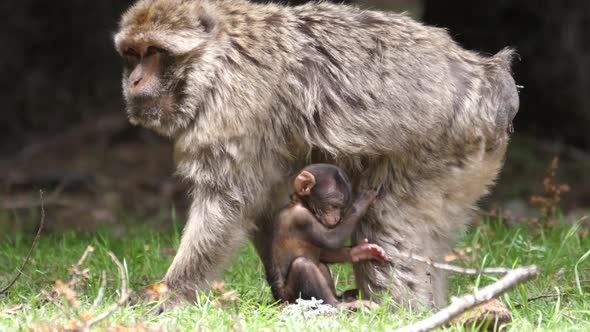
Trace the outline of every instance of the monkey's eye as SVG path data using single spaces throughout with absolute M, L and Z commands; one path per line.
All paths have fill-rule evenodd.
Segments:
M 158 47 L 154 46 L 149 46 L 146 51 L 145 56 L 146 57 L 153 55 L 157 53 L 163 53 L 164 51 L 164 50 Z
M 123 66 L 128 67 L 134 67 L 139 61 L 139 54 L 133 49 L 130 48 L 123 51 L 122 61 Z
M 123 56 L 133 58 L 139 58 L 139 53 L 135 50 L 132 48 L 128 48 L 123 51 Z

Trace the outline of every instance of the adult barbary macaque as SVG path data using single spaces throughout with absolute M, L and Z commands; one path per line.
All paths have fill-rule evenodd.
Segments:
M 269 260 L 263 261 L 269 283 L 274 297 L 278 300 L 293 302 L 300 297 L 304 299 L 316 298 L 336 307 L 346 309 L 357 309 L 364 306 L 370 307 L 373 303 L 365 301 L 356 301 L 357 289 L 345 292 L 344 300 L 353 300 L 345 302 L 337 296 L 329 268 L 326 263 L 358 262 L 365 260 L 375 260 L 384 265 L 386 258 L 383 249 L 377 245 L 369 244 L 366 239 L 352 248 L 344 247 L 344 241 L 349 238 L 358 222 L 374 202 L 377 195 L 377 191 L 362 191 L 353 201 L 349 181 L 345 174 L 336 166 L 327 164 L 313 164 L 304 168 L 297 176 L 294 181 L 295 192 L 289 205 L 279 211 L 269 233 L 271 240 L 270 252 L 261 255 Z
M 174 138 L 177 172 L 192 183 L 192 205 L 177 253 L 164 279 L 169 287 L 191 299 L 215 277 L 249 236 L 260 254 L 268 253 L 270 213 L 286 201 L 290 186 L 286 179 L 311 162 L 326 162 L 338 165 L 348 174 L 355 188 L 382 186 L 382 196 L 354 231 L 353 240 L 369 238 L 386 251 L 404 250 L 441 260 L 458 229 L 466 223 L 470 209 L 495 178 L 501 166 L 508 141 L 508 131 L 519 104 L 516 87 L 510 73 L 511 50 L 506 50 L 488 58 L 459 47 L 444 30 L 425 26 L 405 16 L 325 3 L 312 3 L 296 7 L 253 4 L 243 0 L 140 0 L 124 14 L 115 38 L 116 50 L 127 60 L 123 72 L 123 89 L 130 121 Z M 366 296 L 389 292 L 399 303 L 431 306 L 445 303 L 445 274 L 416 262 L 400 261 L 382 267 L 370 260 L 355 264 L 356 283 Z

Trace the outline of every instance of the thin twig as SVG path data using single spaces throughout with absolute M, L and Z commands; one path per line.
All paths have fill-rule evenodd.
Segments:
M 72 315 L 72 313 L 63 306 L 57 301 L 56 300 L 54 296 L 48 292 L 44 291 L 42 291 L 42 293 L 48 301 L 49 301 L 53 304 L 69 319 L 71 319 Z
M 467 294 L 455 300 L 448 306 L 431 316 L 415 324 L 409 325 L 397 330 L 399 332 L 410 332 L 429 331 L 444 325 L 449 322 L 454 318 L 474 307 L 497 297 L 518 285 L 536 277 L 538 273 L 537 267 L 535 265 L 512 269 L 504 276 L 496 282 L 477 291 L 473 294 Z
M 4 287 L 0 291 L 0 295 L 1 295 L 8 291 L 16 282 L 20 278 L 22 274 L 24 269 L 30 260 L 32 255 L 32 253 L 38 242 L 45 224 L 45 215 L 43 195 L 43 191 L 41 190 L 39 191 L 40 199 L 40 205 L 41 213 L 40 222 L 37 231 L 27 255 L 25 259 L 18 270 L 16 274 L 10 282 Z
M 79 260 L 74 266 L 74 270 L 79 272 L 80 273 L 79 269 L 83 264 L 89 255 L 91 253 L 94 251 L 94 247 L 90 245 L 89 244 L 83 254 Z
M 103 320 L 115 312 L 119 308 L 127 302 L 132 292 L 127 287 L 127 275 L 125 270 L 123 266 L 113 253 L 109 252 L 108 253 L 111 259 L 117 266 L 119 271 L 121 283 L 120 297 L 118 301 L 109 307 L 106 311 L 99 315 L 87 321 L 86 322 L 86 327 L 89 328 L 93 325 Z
M 556 293 L 554 294 L 544 294 L 533 297 L 527 299 L 527 303 L 528 303 L 539 300 L 540 299 L 550 298 L 559 297 L 567 297 L 567 294 L 565 293 Z M 523 303 L 519 303 L 514 306 L 516 308 L 518 308 L 524 305 Z
M 438 262 L 432 261 L 430 258 L 401 251 L 397 251 L 393 256 L 387 256 L 387 260 L 392 263 L 396 262 L 394 257 L 399 257 L 416 261 L 420 262 L 438 269 L 460 273 L 469 275 L 490 274 L 506 274 L 513 270 L 507 268 L 499 267 L 495 267 L 479 269 L 459 267 L 459 266 Z
M 102 274 L 102 276 L 101 285 L 98 292 L 97 296 L 92 305 L 89 311 L 93 312 L 97 309 L 101 302 L 104 296 L 106 285 L 106 273 L 103 269 Z

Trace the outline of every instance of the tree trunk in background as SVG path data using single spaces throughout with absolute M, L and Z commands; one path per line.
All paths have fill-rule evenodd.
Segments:
M 552 1 L 509 0 L 485 1 L 461 0 L 448 1 L 434 0 L 425 0 L 424 21 L 429 24 L 448 28 L 456 39 L 465 47 L 493 54 L 505 46 L 514 46 L 522 59 L 514 64 L 517 83 L 525 87 L 521 92 L 521 109 L 515 120 L 516 131 L 526 131 L 542 137 L 555 138 L 590 150 L 590 1 L 580 0 Z

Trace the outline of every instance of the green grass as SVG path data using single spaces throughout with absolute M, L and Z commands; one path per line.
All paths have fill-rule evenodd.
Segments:
M 465 231 L 457 242 L 457 247 L 481 247 L 472 266 L 510 266 L 536 264 L 540 267 L 540 277 L 504 295 L 501 300 L 512 309 L 514 321 L 507 329 L 513 331 L 559 331 L 590 331 L 590 238 L 583 236 L 579 225 L 562 225 L 550 231 L 532 231 L 524 226 L 507 227 L 500 223 L 489 222 Z M 117 233 L 105 229 L 92 234 L 70 232 L 63 234 L 44 234 L 24 274 L 7 295 L 0 297 L 0 331 L 23 330 L 44 324 L 66 323 L 66 319 L 54 305 L 43 301 L 42 290 L 51 291 L 55 280 L 68 278 L 68 267 L 79 259 L 88 244 L 96 249 L 84 265 L 91 270 L 91 278 L 79 291 L 82 308 L 89 308 L 99 289 L 100 271 L 106 270 L 109 279 L 103 309 L 118 298 L 119 281 L 116 268 L 107 255 L 107 251 L 112 251 L 126 265 L 131 289 L 140 290 L 161 278 L 173 257 L 164 253 L 177 246 L 179 229 L 171 225 L 167 228 L 142 226 Z M 264 329 L 294 331 L 323 331 L 327 330 L 366 331 L 390 330 L 424 318 L 429 314 L 402 310 L 390 310 L 385 307 L 368 313 L 343 314 L 306 319 L 292 319 L 284 321 L 272 299 L 264 278 L 262 267 L 251 245 L 246 245 L 225 272 L 223 278 L 228 287 L 237 291 L 240 299 L 238 306 L 221 309 L 213 305 L 216 295 L 202 295 L 194 306 L 169 311 L 159 316 L 148 316 L 149 307 L 140 306 L 125 306 L 99 325 L 98 329 L 121 324 L 131 326 L 139 324 L 157 329 L 161 328 L 190 330 L 197 329 L 219 331 L 241 329 L 255 332 Z M 5 284 L 25 256 L 32 236 L 24 236 L 22 231 L 4 232 L 0 236 L 0 283 Z M 486 285 L 496 280 L 493 276 L 474 277 L 452 274 L 450 282 L 450 295 L 458 295 L 472 291 L 474 287 Z M 353 285 L 350 266 L 340 265 L 333 268 L 333 273 L 341 290 Z M 540 295 L 563 293 L 562 297 L 549 297 L 527 303 L 527 299 Z M 9 313 L 6 308 L 21 304 L 21 309 Z M 12 217 L 4 215 L 0 217 L 6 220 Z M 461 330 L 458 326 L 449 330 Z

